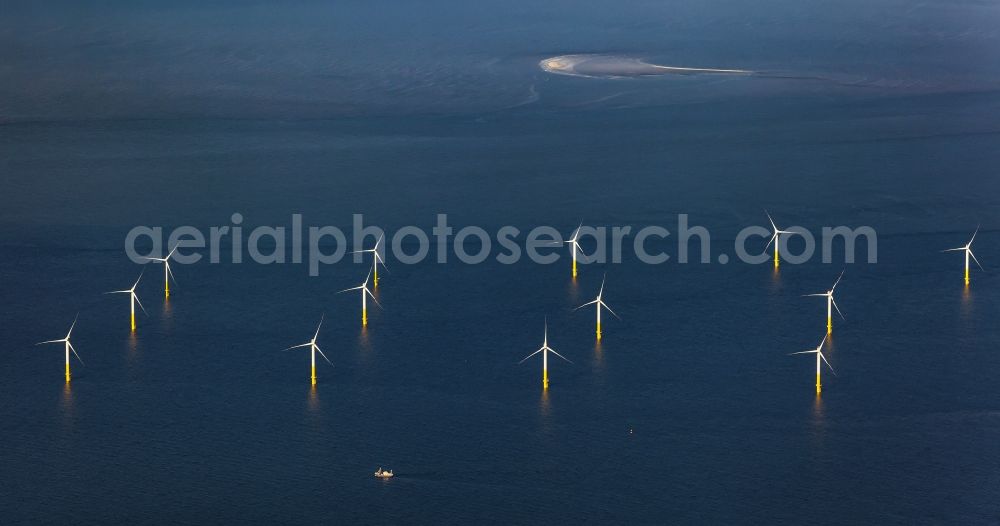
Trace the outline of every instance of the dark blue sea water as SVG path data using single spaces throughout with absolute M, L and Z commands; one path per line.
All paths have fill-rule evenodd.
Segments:
M 266 4 L 13 4 L 0 23 L 0 524 L 243 523 L 990 524 L 1000 523 L 1000 328 L 1000 90 L 1000 8 L 987 2 L 879 2 L 648 3 L 599 2 Z M 247 226 L 288 226 L 295 212 L 309 225 L 350 227 L 353 213 L 381 227 L 429 226 L 444 212 L 454 227 L 554 226 L 567 234 L 578 224 L 675 227 L 680 212 L 711 231 L 713 263 L 646 265 L 627 251 L 622 264 L 584 264 L 574 282 L 566 257 L 552 265 L 388 262 L 367 329 L 361 329 L 357 296 L 335 293 L 362 280 L 368 266 L 344 261 L 310 278 L 306 265 L 178 264 L 171 299 L 162 300 L 161 267 L 149 268 L 137 290 L 148 313 L 130 335 L 126 297 L 101 294 L 129 286 L 142 269 L 124 255 L 124 236 L 134 226 L 226 226 L 237 211 Z M 845 264 L 840 250 L 831 264 L 718 264 L 743 226 L 766 225 L 765 207 L 785 226 L 872 226 L 878 233 L 878 262 Z M 536 67 L 542 58 L 567 53 L 617 53 L 675 66 L 742 68 L 808 78 L 661 77 L 641 79 L 588 79 L 548 75 Z M 822 398 L 814 393 L 814 359 L 787 354 L 816 347 L 825 332 L 823 300 L 800 296 L 825 290 L 846 267 L 836 300 L 844 312 L 825 351 L 838 376 L 824 372 Z M 594 344 L 592 311 L 570 310 L 593 297 L 607 273 L 606 300 L 623 320 L 606 319 L 604 341 Z M 551 389 L 542 391 L 540 362 L 516 363 L 540 345 L 546 315 L 551 346 L 574 362 L 550 361 Z M 336 366 L 319 365 L 319 385 L 310 389 L 308 352 L 280 350 L 308 340 L 325 313 L 319 344 Z M 85 362 L 65 385 L 61 347 L 33 345 L 63 335 L 79 311 L 73 343 Z M 963 287 L 961 254 L 939 252 L 963 244 L 981 223 L 974 250 L 984 267 Z M 379 465 L 396 470 L 391 482 L 371 477 Z

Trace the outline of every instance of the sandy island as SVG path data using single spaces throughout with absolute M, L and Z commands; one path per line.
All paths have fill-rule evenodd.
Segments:
M 608 78 L 650 76 L 678 74 L 684 75 L 697 74 L 730 75 L 750 75 L 755 73 L 751 70 L 731 69 L 698 68 L 664 66 L 645 62 L 641 59 L 609 55 L 574 54 L 557 56 L 544 59 L 539 62 L 539 66 L 546 72 L 555 74 L 586 77 L 599 77 Z

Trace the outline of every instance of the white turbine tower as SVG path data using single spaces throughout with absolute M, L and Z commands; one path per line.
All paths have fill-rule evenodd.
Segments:
M 773 234 L 765 247 L 765 251 L 771 243 L 774 242 L 774 266 L 778 268 L 780 259 L 779 256 L 780 234 L 794 234 L 794 232 L 779 229 L 769 214 L 765 209 L 765 211 L 773 230 Z
M 286 351 L 298 348 L 310 347 L 311 357 L 311 385 L 315 386 L 317 382 L 316 369 L 316 358 L 315 358 L 317 351 L 332 367 L 333 363 L 329 360 L 316 343 L 320 329 L 323 323 L 325 316 L 320 318 L 321 320 L 312 339 L 308 342 L 303 344 L 296 345 L 283 350 Z
M 832 334 L 832 310 L 835 309 L 842 318 L 845 319 L 833 297 L 834 292 L 836 287 L 839 283 L 843 276 L 844 272 L 844 270 L 838 278 L 831 289 L 824 293 L 810 294 L 804 296 L 810 297 L 823 297 L 827 298 L 827 334 Z
M 77 357 L 80 362 L 85 365 L 83 361 L 79 356 L 70 341 L 72 332 L 78 319 L 78 314 L 68 332 L 65 338 L 61 339 L 41 342 L 35 345 L 40 345 L 54 343 L 64 343 L 65 351 L 65 380 L 68 384 L 71 380 L 70 365 L 70 353 Z
M 164 258 L 147 257 L 144 259 L 151 261 L 157 261 L 164 264 L 164 286 L 165 298 L 169 299 L 170 292 L 169 285 L 172 278 L 176 283 L 176 279 L 173 274 L 169 264 L 169 260 L 177 249 L 176 245 Z
M 826 363 L 832 373 L 836 376 L 836 374 L 832 367 L 823 354 L 821 350 L 825 343 L 827 336 L 824 336 L 823 340 L 819 346 L 813 350 L 803 351 L 794 353 L 790 353 L 790 355 L 803 354 L 816 354 L 816 393 L 821 394 L 821 366 L 820 362 L 821 360 Z
M 376 243 L 372 249 L 368 249 L 355 251 L 351 253 L 371 253 L 374 255 L 373 266 L 373 288 L 377 288 L 379 280 L 378 275 L 378 267 L 380 263 L 388 272 L 388 269 L 380 252 L 379 251 L 379 247 L 383 240 L 384 232 L 378 239 Z
M 372 272 L 370 270 L 369 273 L 366 277 L 365 281 L 359 286 L 346 289 L 340 291 L 337 293 L 342 293 L 357 290 L 361 290 L 362 304 L 362 325 L 367 326 L 367 298 L 370 296 L 377 306 L 382 307 L 377 300 L 374 295 L 368 287 L 368 282 L 371 277 Z
M 140 281 L 142 276 L 142 271 L 139 277 L 132 287 L 130 289 L 107 292 L 104 294 L 126 293 L 130 294 L 131 330 L 133 333 L 136 329 L 135 314 L 135 306 L 137 302 L 144 313 L 147 313 L 136 295 L 135 290 Z
M 958 251 L 964 251 L 965 254 L 964 281 L 967 286 L 970 281 L 969 273 L 970 267 L 969 263 L 970 261 L 970 257 L 974 260 L 981 270 L 984 270 L 980 263 L 971 250 L 971 246 L 978 232 L 979 228 L 978 226 L 969 242 L 965 245 L 957 248 L 947 249 L 941 252 Z
M 594 304 L 596 307 L 596 338 L 598 341 L 602 339 L 601 319 L 602 307 L 621 321 L 621 318 L 603 301 L 602 297 L 606 279 L 606 273 L 605 275 L 598 294 L 595 300 L 586 303 L 573 310 L 578 310 L 582 308 Z
M 549 384 L 548 375 L 548 353 L 550 352 L 570 363 L 572 362 L 558 353 L 556 351 L 549 347 L 547 339 L 547 317 L 545 323 L 545 329 L 543 343 L 542 347 L 524 358 L 517 364 L 521 364 L 533 356 L 539 353 L 543 353 L 543 389 L 548 389 Z

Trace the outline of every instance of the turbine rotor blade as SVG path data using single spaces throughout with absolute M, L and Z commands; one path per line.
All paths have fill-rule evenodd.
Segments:
M 968 252 L 969 254 L 983 272 L 985 270 L 970 249 Z
M 595 300 L 588 302 L 573 309 L 573 311 L 575 311 L 592 304 L 598 303 L 601 300 L 596 299 Z
M 379 254 L 378 250 L 374 253 L 376 258 L 377 263 L 381 264 L 384 270 L 391 273 L 388 268 L 383 257 Z
M 831 289 L 831 293 L 833 292 L 841 280 L 846 270 L 847 269 L 843 270 Z
M 367 293 L 369 296 L 373 301 L 380 309 L 385 310 L 383 306 L 377 300 L 372 292 L 366 288 L 365 288 L 363 293 Z
M 577 242 L 575 245 L 577 249 L 578 251 L 579 249 L 579 257 L 581 257 L 585 263 L 589 263 L 591 262 L 591 258 L 584 252 L 581 245 Z
M 827 365 L 831 372 L 836 377 L 836 373 L 832 366 L 821 352 L 818 353 L 818 354 L 822 360 Z
M 842 319 L 846 321 L 846 319 L 843 315 L 838 306 L 833 298 L 831 298 L 831 302 L 835 309 L 841 317 Z
M 775 232 L 771 237 L 768 242 L 765 246 L 765 250 L 767 250 L 770 246 L 773 241 L 774 243 L 778 236 L 778 234 L 776 230 Z
M 319 332 L 325 319 L 325 314 L 323 314 L 320 321 L 318 325 L 312 341 L 315 341 L 318 337 Z
M 57 340 L 53 340 L 40 342 L 35 344 L 36 346 L 45 344 L 56 343 L 62 343 L 66 342 L 66 339 L 61 339 Z
M 282 351 L 286 351 L 299 348 L 307 347 L 313 345 L 313 343 L 311 342 L 306 342 L 308 343 L 292 346 L 290 347 L 282 350 Z
M 319 347 L 318 345 L 312 344 L 315 349 L 326 361 L 329 365 L 333 366 L 332 362 L 326 356 Z
M 148 316 L 148 312 L 146 311 L 145 310 L 138 297 L 133 291 L 132 295 L 136 302 L 140 307 L 144 314 Z
M 779 229 L 778 228 L 775 224 L 773 220 L 767 211 L 765 209 L 765 213 L 767 216 L 771 225 L 776 234 L 777 233 Z
M 621 317 L 614 312 L 607 304 L 602 301 L 600 303 L 601 307 L 602 306 L 616 318 L 621 321 Z
M 145 266 L 140 273 L 140 274 L 130 291 L 134 291 L 137 286 L 141 280 L 145 270 Z
M 82 365 L 86 366 L 85 362 L 82 359 L 78 354 L 75 349 L 69 341 L 66 342 L 74 356 L 79 360 Z
M 66 339 L 68 340 L 70 337 L 73 331 L 78 320 L 79 314 L 77 314 L 67 334 Z
M 166 266 L 167 272 L 172 280 L 176 283 L 177 281 L 168 262 L 165 262 Z
M 977 227 L 973 235 L 968 244 L 970 247 L 975 238 L 981 226 L 982 225 L 977 225 Z
M 547 348 L 548 351 L 551 352 L 557 356 L 568 362 L 572 364 L 573 362 L 570 360 L 566 358 L 554 350 L 550 348 Z
M 544 350 L 544 347 L 543 347 L 530 354 L 517 363 L 521 364 L 525 361 Z

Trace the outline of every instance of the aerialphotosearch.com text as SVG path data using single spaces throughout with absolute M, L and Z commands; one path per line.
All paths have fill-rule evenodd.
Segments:
M 436 214 L 436 224 L 429 230 L 415 226 L 406 226 L 387 232 L 378 226 L 365 224 L 363 214 L 353 214 L 350 242 L 344 230 L 336 226 L 304 226 L 302 214 L 293 214 L 288 225 L 261 225 L 250 228 L 241 213 L 233 213 L 229 224 L 202 229 L 192 226 L 179 226 L 167 232 L 160 226 L 136 226 L 129 231 L 125 240 L 126 253 L 133 262 L 146 263 L 146 257 L 160 257 L 176 248 L 171 260 L 180 264 L 193 264 L 206 260 L 211 263 L 306 264 L 310 277 L 319 275 L 323 266 L 336 264 L 349 255 L 358 263 L 364 255 L 358 251 L 376 249 L 383 259 L 404 264 L 418 264 L 431 257 L 438 263 L 458 262 L 475 265 L 493 259 L 502 264 L 513 264 L 525 257 L 537 264 L 551 264 L 575 254 L 580 263 L 621 263 L 628 250 L 642 263 L 656 265 L 673 261 L 679 263 L 730 263 L 730 254 L 723 252 L 712 255 L 712 238 L 708 227 L 690 224 L 688 214 L 678 214 L 671 228 L 660 225 L 581 226 L 563 230 L 550 226 L 536 226 L 528 230 L 508 225 L 492 231 L 472 225 L 457 228 L 449 224 L 447 214 Z M 864 250 L 867 263 L 877 263 L 877 232 L 869 226 L 825 226 L 818 229 L 818 236 L 806 228 L 795 226 L 783 227 L 779 236 L 767 224 L 743 227 L 733 238 L 732 253 L 738 261 L 748 264 L 761 264 L 769 261 L 776 242 L 783 262 L 801 264 L 818 256 L 823 263 L 831 263 L 835 252 L 843 257 L 842 263 L 854 263 L 856 250 Z M 668 245 L 674 248 L 673 255 L 667 249 Z

